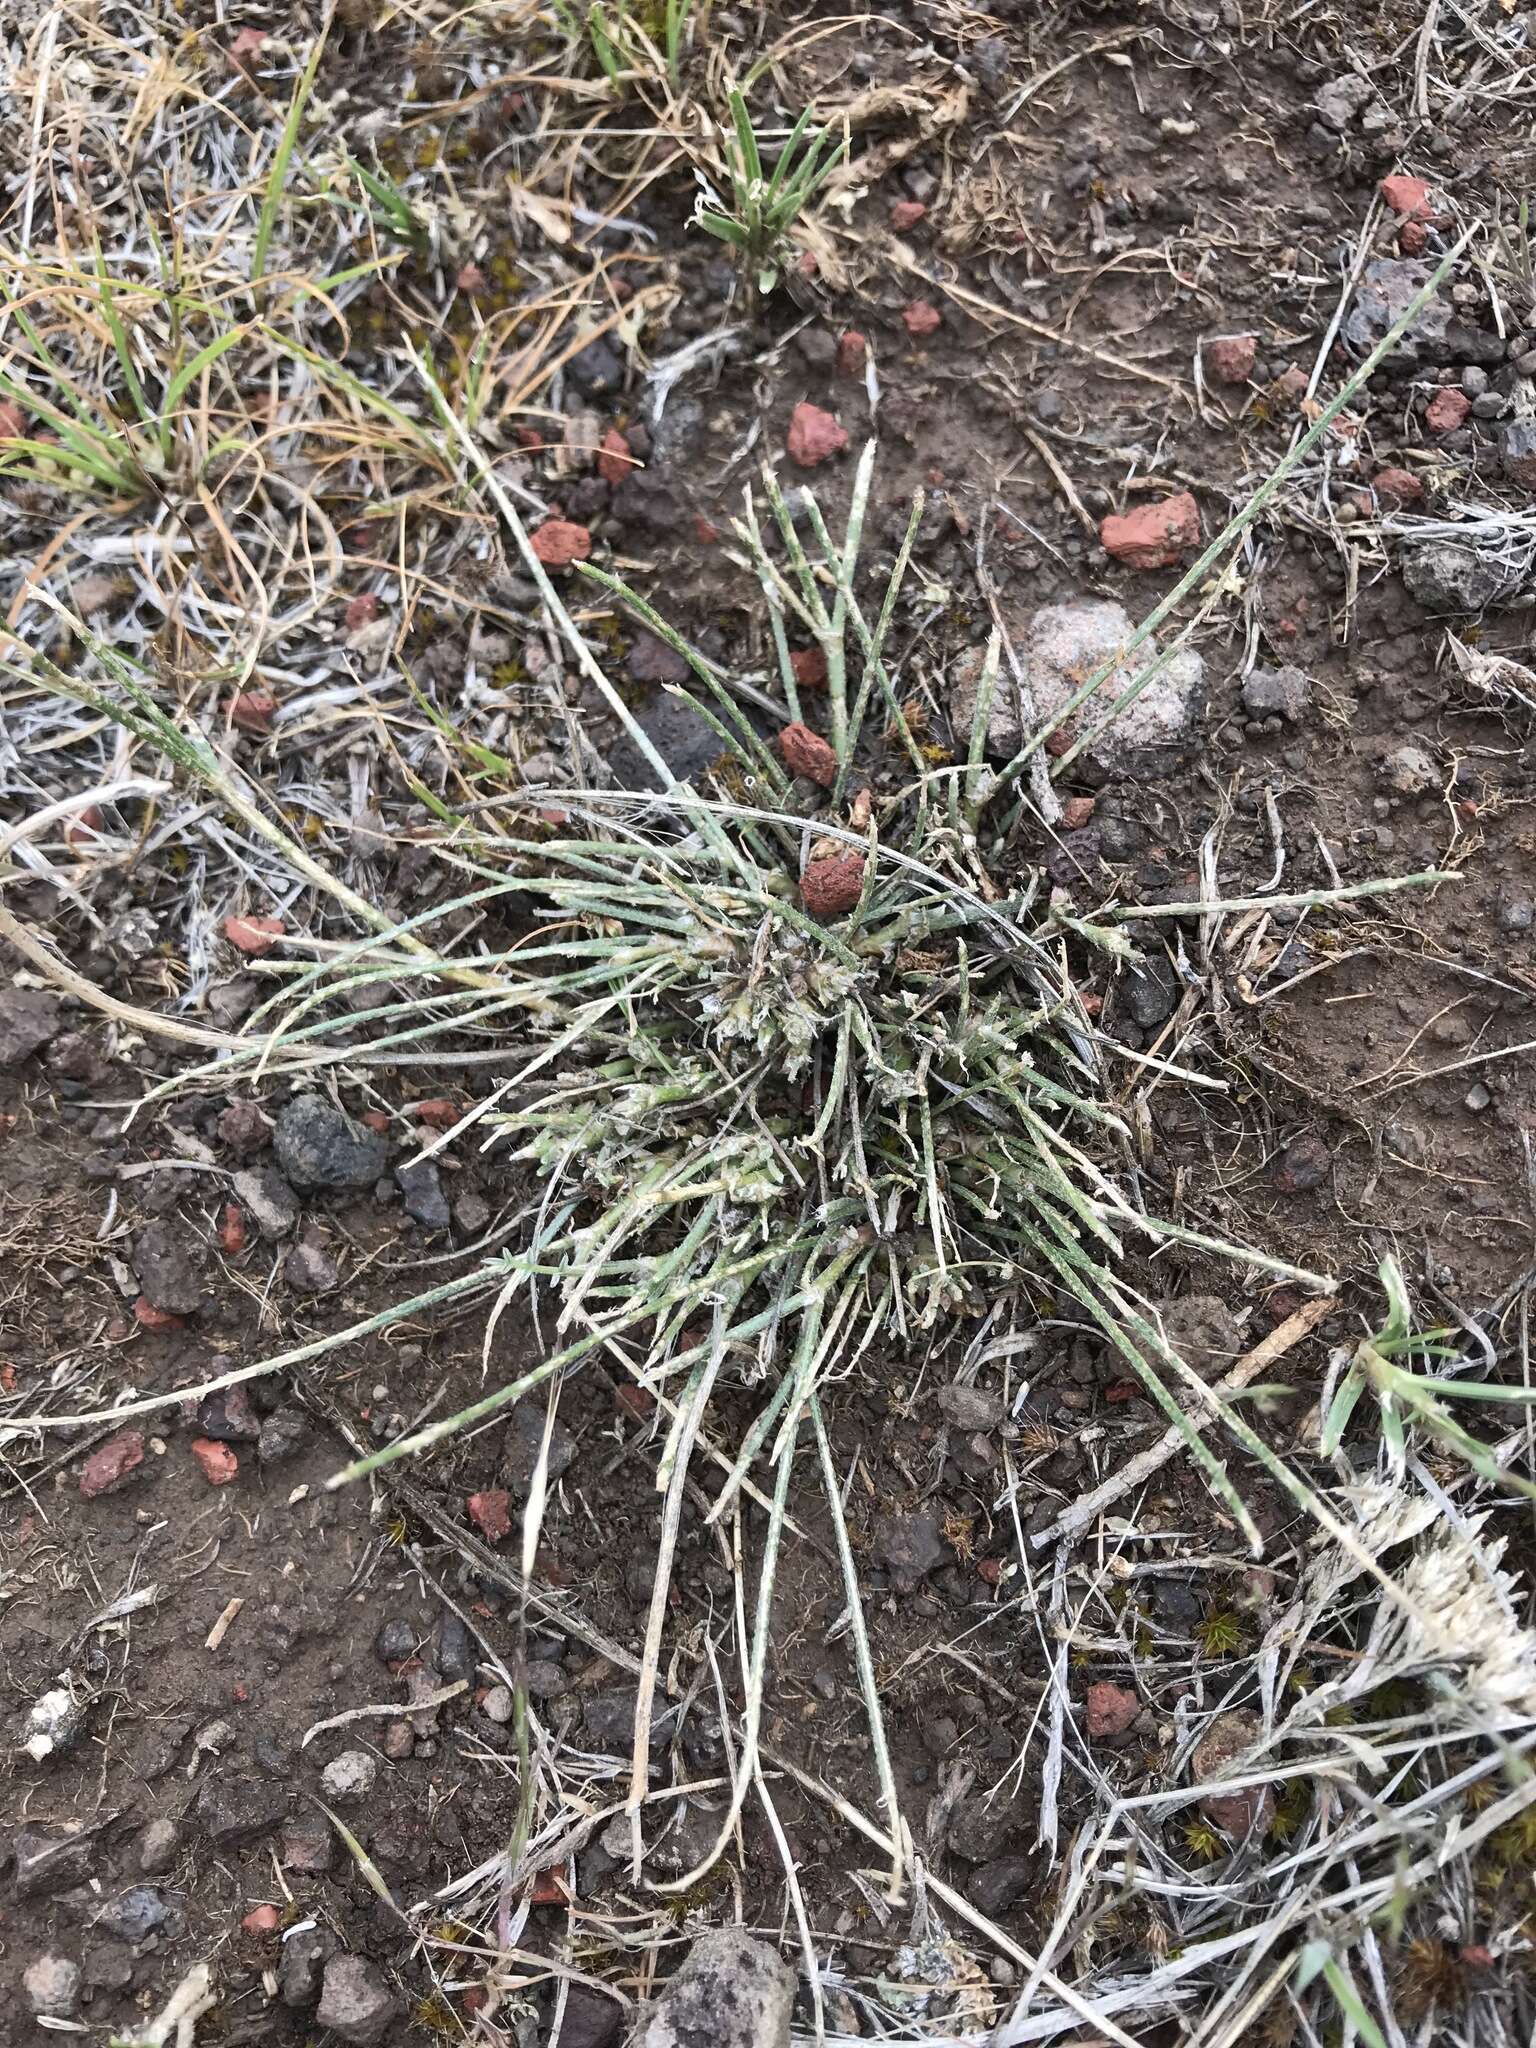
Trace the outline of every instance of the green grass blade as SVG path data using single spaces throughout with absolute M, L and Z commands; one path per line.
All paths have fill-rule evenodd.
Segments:
M 263 279 L 277 216 L 304 113 L 322 58 L 332 16 L 327 12 L 300 78 L 276 149 L 264 192 L 252 253 L 250 283 L 254 286 Z
M 799 116 L 781 149 L 767 188 L 766 199 L 769 204 L 782 189 L 792 166 L 800 143 L 808 127 L 811 117 L 811 107 L 808 103 Z
M 716 213 L 701 211 L 695 214 L 696 221 L 708 233 L 736 247 L 745 247 L 750 238 L 746 229 L 736 222 Z
M 741 166 L 747 180 L 753 184 L 761 184 L 763 177 L 761 158 L 755 133 L 744 99 L 739 89 L 732 88 L 729 101 Z

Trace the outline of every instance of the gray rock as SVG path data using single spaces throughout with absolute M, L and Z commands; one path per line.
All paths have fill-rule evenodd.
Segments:
M 668 466 L 685 458 L 701 445 L 709 425 L 703 401 L 684 392 L 673 392 L 660 419 L 652 424 L 653 442 L 652 468 Z M 647 472 L 639 472 L 628 480 L 631 484 Z
M 292 2010 L 302 2010 L 315 2003 L 319 1996 L 324 1966 L 335 1951 L 335 1939 L 323 1926 L 296 1931 L 284 1941 L 277 1971 L 279 1997 L 283 2005 Z
M 144 1294 L 156 1308 L 175 1315 L 189 1315 L 199 1308 L 204 1296 L 203 1272 L 207 1256 L 199 1239 L 185 1226 L 179 1227 L 166 1220 L 156 1220 L 139 1232 L 133 1243 L 133 1265 Z
M 62 1675 L 66 1682 L 45 1691 L 31 1705 L 21 1727 L 21 1746 L 36 1763 L 61 1755 L 74 1747 L 84 1730 L 90 1698 L 78 1698 L 67 1681 L 67 1673 Z
M 468 1238 L 478 1238 L 486 1229 L 491 1217 L 490 1203 L 475 1189 L 467 1189 L 457 1195 L 452 1205 L 453 1219 L 458 1229 Z
M 1472 412 L 1474 417 L 1481 420 L 1495 420 L 1503 416 L 1509 410 L 1509 399 L 1497 391 L 1488 391 L 1472 401 Z
M 257 1731 L 251 1743 L 252 1758 L 259 1769 L 270 1777 L 286 1781 L 291 1774 L 296 1751 L 295 1740 L 284 1730 L 268 1727 Z
M 1316 1132 L 1304 1132 L 1289 1142 L 1278 1156 L 1272 1169 L 1273 1183 L 1280 1191 L 1288 1193 L 1305 1192 L 1321 1184 L 1331 1171 L 1331 1153 L 1325 1141 Z
M 325 1766 L 321 1774 L 321 1788 L 328 1799 L 338 1802 L 364 1797 L 372 1789 L 377 1777 L 378 1764 L 371 1754 L 358 1748 L 342 1752 Z
M 1128 969 L 1123 978 L 1120 991 L 1127 1011 L 1136 1024 L 1145 1028 L 1155 1028 L 1171 1016 L 1179 1001 L 1179 985 L 1174 971 L 1167 959 L 1153 954 L 1142 964 Z
M 182 1839 L 181 1829 L 176 1822 L 167 1818 L 157 1818 L 148 1822 L 140 1832 L 137 1845 L 137 1861 L 140 1872 L 148 1876 L 161 1875 L 171 1869 L 180 1854 Z
M 1245 1349 L 1241 1331 L 1228 1305 L 1215 1295 L 1192 1295 L 1157 1303 L 1157 1317 L 1169 1345 L 1202 1379 L 1214 1380 L 1224 1376 Z
M 724 1807 L 717 1810 L 691 1800 L 675 1802 L 669 1817 L 647 1844 L 644 1857 L 645 1868 L 665 1875 L 676 1876 L 693 1870 L 712 1853 L 724 1816 Z M 628 1816 L 620 1816 L 624 1823 L 626 1838 L 620 1862 L 628 1861 Z
M 526 1681 L 528 1692 L 534 1699 L 556 1698 L 570 1688 L 570 1677 L 559 1663 L 543 1659 L 531 1661 L 526 1668 Z
M 334 1261 L 322 1245 L 309 1239 L 295 1245 L 288 1253 L 283 1263 L 284 1278 L 288 1286 L 298 1293 L 319 1295 L 334 1291 L 339 1282 L 338 1270 Z
M 969 45 L 966 55 L 984 89 L 994 95 L 1001 91 L 1009 76 L 1010 52 L 1008 43 L 1002 37 L 989 36 L 979 38 Z
M 421 1632 L 414 1623 L 403 1617 L 390 1617 L 382 1623 L 375 1637 L 375 1653 L 381 1663 L 388 1665 L 403 1662 L 415 1656 Z
M 62 1019 L 62 1007 L 59 999 L 46 991 L 10 988 L 0 991 L 0 1069 L 16 1065 L 41 1049 L 58 1033 Z
M 504 1726 L 512 1720 L 515 1710 L 515 1700 L 512 1691 L 504 1684 L 497 1684 L 489 1689 L 481 1703 L 481 1711 L 495 1724 Z
M 304 1875 L 323 1875 L 330 1870 L 334 1857 L 335 1838 L 330 1824 L 324 1815 L 306 1808 L 284 1823 L 281 1834 L 279 1860 L 283 1868 Z
M 1386 259 L 1367 265 L 1343 328 L 1343 337 L 1349 348 L 1362 357 L 1376 347 L 1433 274 L 1430 264 L 1410 259 Z M 1418 356 L 1428 361 L 1449 359 L 1448 331 L 1452 318 L 1449 305 L 1434 297 L 1417 315 L 1398 345 L 1398 352 L 1411 360 Z
M 1446 335 L 1449 360 L 1475 363 L 1493 368 L 1504 361 L 1504 345 L 1497 336 L 1466 321 L 1453 317 L 1447 326 Z
M 566 366 L 566 374 L 582 394 L 590 398 L 605 397 L 617 392 L 623 382 L 624 370 L 623 360 L 611 342 L 604 337 L 598 337 L 577 352 Z
M 199 1434 L 215 1441 L 229 1443 L 256 1442 L 260 1436 L 261 1424 L 248 1390 L 242 1383 L 208 1394 L 199 1405 L 197 1422 Z
M 1301 723 L 1312 707 L 1314 684 L 1306 673 L 1290 665 L 1274 669 L 1255 669 L 1246 679 L 1242 688 L 1243 707 L 1249 716 L 1261 719 L 1277 715 L 1289 723 Z
M 1151 1600 L 1154 1614 L 1168 1632 L 1177 1636 L 1192 1636 L 1207 1612 L 1189 1579 L 1153 1579 L 1151 1586 Z
M 946 1842 L 952 1852 L 970 1863 L 982 1864 L 996 1859 L 1020 1833 L 1030 1818 L 1021 1799 L 976 1795 L 960 1801 L 952 1811 L 946 1831 Z
M 234 1176 L 232 1190 L 234 1196 L 263 1238 L 274 1240 L 289 1235 L 297 1225 L 300 1212 L 298 1200 L 288 1183 L 274 1167 L 264 1166 L 241 1171 Z
M 626 2010 L 616 1997 L 608 1997 L 584 1985 L 569 1982 L 559 2037 L 561 2048 L 610 2048 L 620 2032 Z
M 422 1161 L 396 1169 L 394 1177 L 402 1193 L 404 1207 L 408 1216 L 424 1228 L 435 1231 L 447 1229 L 450 1221 L 449 1205 L 443 1189 L 439 1168 L 434 1161 Z
M 1382 777 L 1392 789 L 1405 796 L 1422 795 L 1435 788 L 1440 781 L 1440 773 L 1434 758 L 1425 748 L 1412 744 L 1404 744 L 1392 750 L 1382 762 Z
M 1007 1856 L 992 1860 L 973 1872 L 965 1886 L 967 1896 L 983 1912 L 992 1917 L 1014 1905 L 1029 1889 L 1035 1878 L 1035 1865 L 1032 1859 L 1016 1856 Z
M 626 667 L 631 678 L 638 683 L 650 685 L 672 685 L 686 683 L 692 673 L 686 658 L 668 643 L 642 627 L 636 630 L 626 657 Z
M 206 1006 L 210 1020 L 224 1030 L 234 1030 L 244 1021 L 261 997 L 262 986 L 253 975 L 237 974 L 225 980 L 213 983 L 207 991 Z
M 91 1840 L 85 1835 L 56 1834 L 35 1828 L 21 1828 L 14 1836 L 12 1846 L 15 1862 L 15 1885 L 19 1898 L 35 1898 L 49 1896 L 83 1883 L 91 1872 Z
M 877 1520 L 874 1533 L 875 1554 L 889 1571 L 896 1590 L 905 1593 L 913 1592 L 926 1576 L 948 1560 L 950 1553 L 941 1536 L 938 1517 L 930 1512 L 885 1515 Z
M 1405 586 L 1416 601 L 1432 612 L 1471 612 L 1507 600 L 1519 591 L 1526 575 L 1518 565 L 1496 558 L 1489 552 L 1447 540 L 1423 540 L 1404 547 L 1400 566 Z
M 637 1695 L 633 1689 L 617 1688 L 589 1695 L 584 1705 L 583 1720 L 587 1739 L 595 1749 L 610 1754 L 626 1755 L 632 1750 L 635 1734 Z M 675 1720 L 677 1709 L 660 1702 L 653 1702 L 651 1722 L 653 1744 L 666 1736 Z
M 622 1574 L 625 1595 L 636 1609 L 647 1608 L 653 1595 L 659 1558 L 657 1552 L 642 1544 L 633 1549 L 625 1558 Z
M 1349 128 L 1373 98 L 1374 90 L 1369 81 L 1355 73 L 1351 72 L 1329 81 L 1319 88 L 1314 100 L 1314 106 L 1319 120 L 1330 130 L 1340 134 Z
M 597 1750 L 622 1754 L 632 1749 L 636 1722 L 637 1694 L 632 1690 L 619 1689 L 592 1694 L 586 1700 L 583 1711 L 584 1728 L 587 1739 Z
M 996 1427 L 1002 1418 L 1002 1402 L 996 1394 L 971 1386 L 951 1384 L 939 1388 L 937 1395 L 938 1405 L 948 1421 L 962 1429 L 988 1429 Z
M 1505 475 L 1521 488 L 1536 490 L 1536 419 L 1513 420 L 1502 429 L 1499 438 L 1500 463 Z
M 1117 602 L 1088 600 L 1043 607 L 1032 614 L 1014 640 L 1030 703 L 1023 702 L 1007 664 L 999 675 L 988 724 L 987 751 L 995 757 L 1010 758 L 1021 746 L 1031 703 L 1036 722 L 1054 717 L 1101 666 L 1115 657 L 1135 629 L 1129 615 Z M 1094 755 L 1106 768 L 1117 770 L 1133 764 L 1141 750 L 1177 743 L 1187 735 L 1202 700 L 1204 668 L 1200 655 L 1186 648 L 1177 652 L 1095 743 Z M 1064 729 L 1074 734 L 1091 729 L 1150 666 L 1160 650 L 1151 637 L 1120 663 Z M 949 714 L 958 742 L 968 746 L 981 678 L 982 651 L 974 648 L 956 664 L 951 680 Z
M 263 1419 L 257 1443 L 257 1458 L 264 1465 L 280 1462 L 295 1455 L 303 1448 L 309 1433 L 307 1416 L 298 1408 L 286 1407 Z
M 826 327 L 813 324 L 796 333 L 794 345 L 805 361 L 813 368 L 830 369 L 837 357 L 838 345 L 836 338 Z
M 631 2048 L 787 2048 L 796 1976 L 769 1947 L 735 1928 L 720 1928 L 697 1940 L 683 1965 L 642 2018 L 631 2038 Z
M 928 1754 L 936 1758 L 945 1757 L 955 1748 L 961 1738 L 958 1724 L 952 1717 L 940 1716 L 924 1726 L 921 1739 Z
M 477 1661 L 476 1647 L 464 1622 L 453 1612 L 445 1610 L 436 1624 L 430 1654 L 432 1663 L 443 1680 L 450 1683 L 473 1677 Z
M 501 1484 L 518 1500 L 526 1500 L 532 1484 L 543 1440 L 545 1413 L 543 1401 L 529 1399 L 517 1403 L 503 1440 L 500 1474 Z M 556 1418 L 551 1429 L 546 1470 L 546 1484 L 552 1487 L 573 1462 L 577 1448 L 575 1438 Z
M 184 1925 L 184 1915 L 180 1907 L 155 1886 L 132 1886 L 106 1903 L 97 1915 L 94 1924 L 98 1932 L 137 1948 L 153 1935 L 179 1932 Z
M 277 1115 L 273 1144 L 279 1166 L 292 1186 L 305 1189 L 360 1189 L 370 1186 L 386 1172 L 389 1146 L 384 1135 L 354 1121 L 323 1096 L 312 1094 L 293 1098 Z
M 211 1843 L 218 1848 L 244 1847 L 261 1839 L 279 1825 L 288 1809 L 288 1795 L 284 1785 L 257 1780 L 238 1780 L 216 1775 L 205 1779 L 197 1804 L 198 1817 Z
M 124 1989 L 132 1982 L 134 1970 L 134 1952 L 124 1943 L 114 1940 L 92 1941 L 83 1948 L 81 1962 L 83 1979 L 87 1989 L 117 1991 Z
M 321 1998 L 316 2016 L 319 2027 L 330 2029 L 344 2041 L 362 2048 L 371 2048 L 382 2039 L 398 2011 L 397 2001 L 375 1966 L 360 1958 L 338 1953 L 324 1964 Z
M 74 1961 L 58 1954 L 46 1954 L 35 1959 L 22 1974 L 23 1990 L 33 2013 L 40 2017 L 65 2018 L 73 2013 L 79 2001 L 82 1971 Z
M 1504 360 L 1504 345 L 1497 336 L 1470 323 L 1437 297 L 1422 307 L 1398 341 L 1389 360 L 1397 367 L 1410 368 L 1420 364 L 1442 367 L 1459 361 L 1494 368 Z M 1406 259 L 1385 259 L 1367 267 L 1343 327 L 1344 342 L 1361 356 L 1376 348 L 1433 274 L 1429 263 Z
M 685 699 L 663 693 L 635 713 L 638 725 L 678 780 L 696 782 L 720 757 L 724 749 L 718 734 Z M 626 730 L 618 731 L 608 752 L 609 764 L 622 786 L 650 791 L 660 786 L 659 777 Z M 622 488 L 625 496 L 635 488 L 633 480 Z

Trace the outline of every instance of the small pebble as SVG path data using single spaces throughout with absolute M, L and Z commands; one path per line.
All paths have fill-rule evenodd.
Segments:
M 375 1638 L 375 1653 L 381 1663 L 388 1665 L 400 1663 L 415 1655 L 421 1633 L 413 1623 L 401 1617 L 392 1617 L 380 1626 Z
M 181 1845 L 181 1831 L 174 1821 L 164 1818 L 156 1818 L 146 1823 L 139 1836 L 137 1848 L 138 1867 L 141 1873 L 150 1876 L 164 1874 L 176 1861 Z
M 365 1796 L 373 1787 L 377 1774 L 377 1764 L 373 1756 L 363 1750 L 346 1750 L 326 1765 L 321 1775 L 322 1791 L 334 1801 Z
M 56 1954 L 46 1954 L 37 1958 L 23 1973 L 23 1987 L 33 2013 L 40 2017 L 63 2018 L 73 2013 L 78 2002 L 81 1982 L 81 1970 L 74 1961 Z

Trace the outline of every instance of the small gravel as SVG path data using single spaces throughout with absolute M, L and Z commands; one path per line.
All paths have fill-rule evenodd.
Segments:
M 364 1750 L 352 1749 L 341 1753 L 326 1766 L 321 1775 L 321 1786 L 327 1797 L 337 1802 L 365 1797 L 376 1781 L 378 1765 L 375 1758 Z

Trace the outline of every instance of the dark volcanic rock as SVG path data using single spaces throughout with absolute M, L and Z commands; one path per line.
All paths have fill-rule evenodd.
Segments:
M 314 1189 L 358 1189 L 371 1186 L 387 1171 L 389 1149 L 384 1135 L 354 1121 L 321 1095 L 298 1096 L 283 1107 L 275 1123 L 274 1146 L 280 1168 L 292 1186 Z

